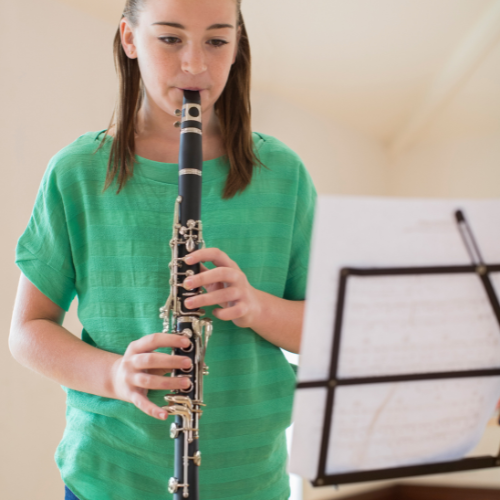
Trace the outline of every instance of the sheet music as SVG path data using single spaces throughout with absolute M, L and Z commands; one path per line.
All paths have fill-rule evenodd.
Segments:
M 457 459 L 466 455 L 480 440 L 485 427 L 495 408 L 500 392 L 500 377 L 484 379 L 474 379 L 408 382 L 365 386 L 341 387 L 336 394 L 335 410 L 327 462 L 327 473 L 387 468 L 392 467 Z
M 306 315 L 302 341 L 299 382 L 328 379 L 339 270 L 343 267 L 379 267 L 472 265 L 455 221 L 454 211 L 463 209 L 487 264 L 500 264 L 500 201 L 412 200 L 320 197 L 316 213 L 308 287 Z M 433 275 L 349 277 L 347 283 L 339 367 L 339 378 L 477 369 L 500 367 L 500 329 L 483 286 L 476 274 Z M 327 473 L 375 469 L 461 458 L 477 444 L 500 396 L 500 377 L 428 381 L 341 387 L 336 390 L 327 464 Z M 316 478 L 325 405 L 326 388 L 297 390 L 294 408 L 294 427 L 290 471 L 311 479 Z M 490 276 L 497 293 L 500 288 L 500 275 L 496 273 Z
M 500 335 L 499 326 L 487 297 L 484 287 L 476 275 L 413 275 L 415 276 L 350 277 L 348 283 L 340 356 L 339 377 L 355 377 L 462 370 L 500 366 Z

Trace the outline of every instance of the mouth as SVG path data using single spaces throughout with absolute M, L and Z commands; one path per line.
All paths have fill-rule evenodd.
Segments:
M 205 89 L 194 87 L 187 87 L 185 88 L 179 88 L 179 90 L 196 91 L 201 91 Z

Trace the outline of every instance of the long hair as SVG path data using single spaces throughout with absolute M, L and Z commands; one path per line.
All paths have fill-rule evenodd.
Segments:
M 215 112 L 219 120 L 229 171 L 222 196 L 227 199 L 244 190 L 251 182 L 254 166 L 262 165 L 255 152 L 251 129 L 251 111 L 250 96 L 251 62 L 250 46 L 245 25 L 241 12 L 241 0 L 236 0 L 240 33 L 239 45 L 235 61 L 231 68 L 225 88 L 215 104 Z M 121 43 L 119 26 L 114 39 L 114 60 L 119 82 L 119 93 L 115 108 L 108 127 L 98 148 L 104 145 L 109 129 L 114 125 L 115 131 L 108 162 L 104 191 L 110 186 L 116 176 L 118 186 L 117 195 L 132 176 L 135 162 L 135 139 L 137 114 L 143 102 L 144 88 L 137 59 L 130 59 L 126 54 Z M 122 17 L 126 17 L 133 27 L 138 26 L 139 16 L 145 0 L 127 0 Z

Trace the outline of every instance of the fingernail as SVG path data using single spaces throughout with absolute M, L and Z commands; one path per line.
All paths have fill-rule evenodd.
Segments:
M 190 380 L 188 378 L 184 378 L 182 381 L 182 387 L 185 388 L 189 388 L 191 384 Z
M 191 360 L 189 359 L 185 359 L 184 361 L 183 359 L 182 365 L 184 368 L 188 368 L 191 367 Z
M 193 257 L 191 255 L 184 257 L 184 261 L 188 264 L 191 264 L 193 260 Z
M 161 416 L 160 417 L 163 419 L 169 418 L 168 417 L 168 413 L 163 413 L 159 415 Z
M 192 288 L 193 280 L 188 278 L 184 280 L 183 285 L 184 288 L 190 290 Z
M 184 347 L 189 347 L 191 343 L 191 341 L 189 339 L 185 338 L 184 337 L 181 341 L 181 345 Z
M 193 304 L 193 299 L 189 299 L 185 301 L 185 305 L 189 308 L 191 308 L 191 307 Z

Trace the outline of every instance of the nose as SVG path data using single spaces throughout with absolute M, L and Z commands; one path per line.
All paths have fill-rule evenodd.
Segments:
M 183 56 L 182 63 L 182 70 L 189 73 L 193 75 L 197 75 L 202 73 L 207 70 L 207 67 L 205 59 L 205 55 L 202 47 L 200 47 L 195 44 L 189 44 L 185 49 Z

